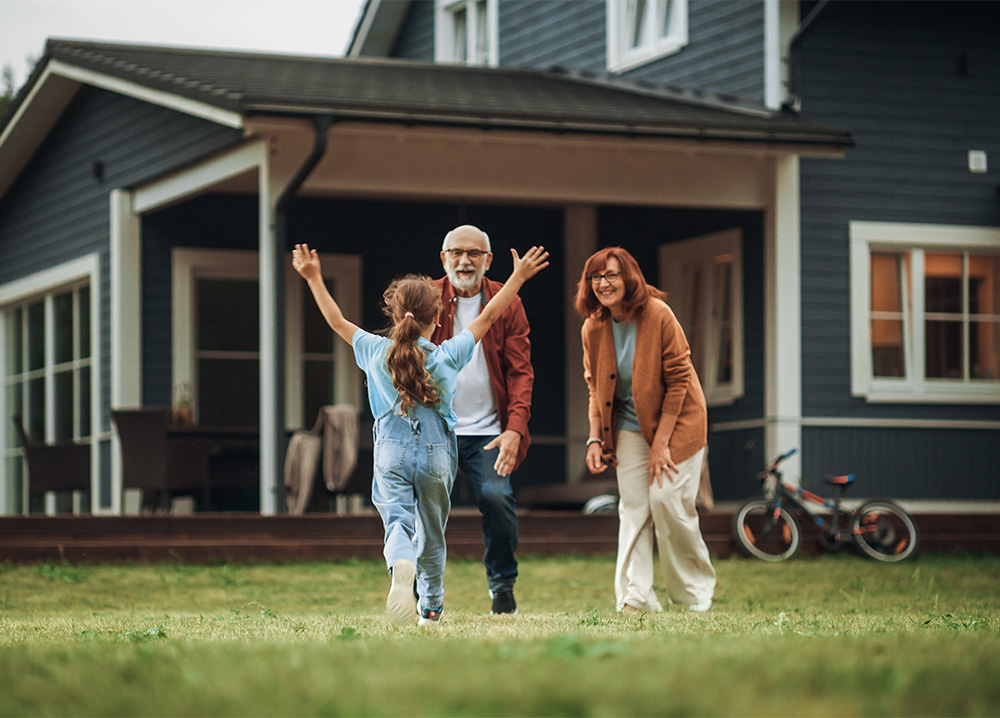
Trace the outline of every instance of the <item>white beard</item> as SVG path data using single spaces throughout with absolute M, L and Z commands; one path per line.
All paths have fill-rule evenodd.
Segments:
M 485 267 L 481 268 L 474 273 L 471 278 L 466 279 L 466 275 L 459 275 L 456 267 L 449 267 L 446 271 L 449 280 L 456 289 L 466 292 L 476 290 L 480 287 L 480 284 L 485 273 Z

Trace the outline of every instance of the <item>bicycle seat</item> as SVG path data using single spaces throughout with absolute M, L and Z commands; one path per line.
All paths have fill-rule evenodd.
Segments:
M 824 476 L 825 482 L 833 486 L 840 486 L 845 488 L 854 482 L 856 478 L 855 473 L 851 473 L 843 475 L 828 475 Z

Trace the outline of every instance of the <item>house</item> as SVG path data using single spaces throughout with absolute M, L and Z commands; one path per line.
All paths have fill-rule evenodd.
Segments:
M 710 454 L 717 497 L 742 497 L 765 456 L 799 445 L 805 472 L 828 471 L 829 458 L 848 459 L 882 494 L 973 498 L 997 495 L 985 476 L 995 456 L 997 380 L 943 380 L 972 392 L 961 402 L 883 401 L 881 374 L 859 372 L 857 362 L 893 363 L 881 344 L 860 353 L 851 338 L 856 281 L 849 246 L 884 247 L 879 215 L 821 202 L 833 189 L 870 201 L 848 172 L 861 148 L 829 99 L 827 115 L 810 115 L 809 74 L 838 67 L 807 52 L 837 13 L 822 7 L 795 47 L 801 60 L 801 112 L 786 111 L 770 77 L 781 75 L 776 28 L 789 40 L 785 5 L 742 3 L 742 35 L 746 50 L 731 62 L 751 68 L 731 87 L 706 56 L 702 80 L 664 74 L 699 38 L 699 13 L 728 3 L 671 3 L 684 11 L 685 41 L 673 50 L 651 39 L 655 61 L 621 48 L 608 65 L 609 28 L 626 38 L 616 4 L 368 2 L 347 60 L 54 40 L 0 123 L 0 407 L 25 417 L 31 436 L 87 442 L 92 448 L 90 511 L 117 514 L 123 510 L 118 444 L 109 419 L 112 408 L 193 400 L 194 420 L 201 427 L 251 426 L 260 433 L 254 508 L 267 515 L 281 511 L 280 479 L 286 431 L 311 424 L 322 404 L 351 403 L 366 411 L 362 383 L 347 347 L 334 344 L 287 265 L 290 245 L 304 240 L 320 249 L 337 300 L 367 328 L 382 325 L 378 299 L 387 281 L 404 270 L 439 274 L 438 243 L 449 228 L 466 221 L 489 230 L 497 257 L 491 276 L 507 276 L 507 248 L 543 243 L 561 260 L 522 292 L 532 327 L 536 379 L 532 449 L 516 480 L 520 485 L 578 480 L 587 428 L 577 319 L 570 305 L 585 257 L 606 243 L 627 246 L 664 287 L 689 329 L 712 406 Z M 0 514 L 29 510 L 20 450 L 7 417 L 0 424 Z M 991 206 L 975 217 L 969 268 L 997 251 L 995 179 Z M 907 377 L 914 377 L 913 318 L 898 310 Z M 899 267 L 928 266 L 919 247 L 897 251 Z M 921 461 L 946 456 L 951 481 L 942 483 L 943 459 L 907 472 L 913 451 Z M 997 321 L 980 303 L 962 327 Z M 926 396 L 928 383 L 904 378 L 895 383 Z M 988 172 L 955 178 L 977 188 L 990 181 Z M 989 128 L 984 119 L 976 150 L 989 156 Z M 883 271 L 883 252 L 875 252 L 867 277 Z M 979 340 L 974 350 L 987 359 L 997 347 Z M 472 64 L 459 63 L 465 47 L 476 47 Z M 931 213 L 928 198 L 911 198 L 918 209 Z M 711 292 L 696 298 L 695 277 Z M 882 312 L 861 322 L 889 322 Z
M 826 473 L 856 471 L 865 492 L 916 498 L 1000 498 L 1000 266 L 1000 60 L 995 43 L 1000 4 L 977 2 L 800 2 L 796 0 L 579 0 L 539 2 L 496 0 L 369 1 L 348 54 L 503 67 L 561 67 L 656 87 L 681 87 L 790 113 L 807 122 L 848 129 L 855 143 L 840 159 L 800 155 L 783 184 L 799 197 L 787 215 L 762 214 L 765 228 L 777 221 L 777 260 L 752 256 L 755 241 L 742 226 L 742 258 L 719 235 L 683 242 L 666 227 L 684 223 L 693 207 L 664 187 L 661 196 L 629 219 L 629 237 L 601 226 L 600 245 L 620 243 L 642 256 L 692 336 L 693 355 L 710 398 L 710 459 L 716 491 L 727 498 L 744 494 L 742 482 L 764 460 L 791 446 L 799 447 L 801 464 L 789 471 L 814 480 Z M 725 255 L 742 260 L 720 286 L 709 259 Z M 707 311 L 720 295 L 733 297 L 732 309 Z M 694 308 L 693 277 L 702 277 L 701 312 Z M 781 222 L 795 225 L 786 235 Z

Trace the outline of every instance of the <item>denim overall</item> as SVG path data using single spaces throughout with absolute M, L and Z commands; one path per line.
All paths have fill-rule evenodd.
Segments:
M 374 424 L 374 471 L 372 498 L 385 526 L 384 554 L 388 568 L 401 558 L 415 562 L 417 569 L 417 590 L 420 597 L 420 608 L 438 609 L 443 606 L 443 580 L 446 562 L 445 530 L 450 510 L 450 496 L 457 468 L 457 440 L 437 410 L 418 404 L 405 416 L 398 416 L 398 403 L 393 409 L 378 417 Z

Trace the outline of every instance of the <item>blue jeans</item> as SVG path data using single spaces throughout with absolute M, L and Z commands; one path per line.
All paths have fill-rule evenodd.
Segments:
M 374 427 L 374 470 L 372 500 L 382 519 L 385 531 L 384 555 L 389 569 L 400 559 L 412 560 L 417 566 L 417 590 L 422 608 L 437 609 L 443 606 L 443 582 L 446 560 L 445 530 L 451 505 L 450 496 L 457 467 L 456 439 L 436 410 L 418 404 L 407 417 L 401 417 L 390 411 L 376 419 Z
M 485 551 L 483 561 L 485 567 L 489 589 L 493 592 L 512 589 L 518 575 L 517 562 L 515 555 L 518 544 L 518 525 L 515 500 L 510 477 L 500 477 L 493 468 L 499 453 L 499 447 L 485 452 L 483 447 L 497 437 L 493 435 L 457 436 L 458 446 L 458 464 L 469 484 L 478 507 L 482 514 L 482 522 Z

